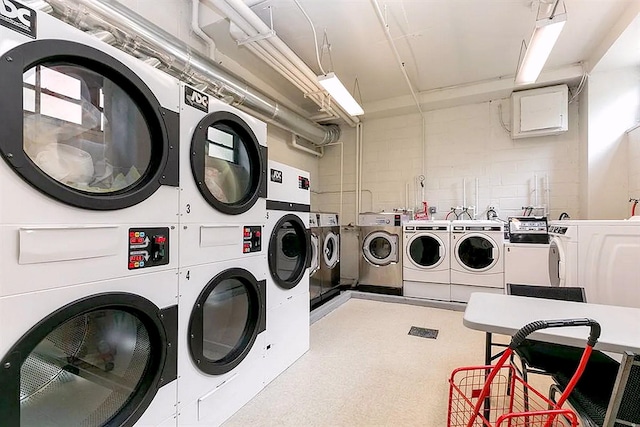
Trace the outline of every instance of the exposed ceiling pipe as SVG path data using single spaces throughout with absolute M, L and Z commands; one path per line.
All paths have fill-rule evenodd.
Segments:
M 262 47 L 270 53 L 282 64 L 289 64 L 287 68 L 296 72 L 309 88 L 307 92 L 305 92 L 308 96 L 325 92 L 324 88 L 318 82 L 316 73 L 305 63 L 278 37 L 274 36 L 253 42 Z M 207 0 L 210 2 L 246 33 L 251 37 L 260 34 L 266 34 L 273 29 L 266 24 L 241 0 Z M 329 105 L 325 102 L 321 102 L 317 104 L 329 110 L 333 110 L 342 119 L 350 126 L 354 126 L 360 120 L 351 116 L 336 103 Z
M 54 10 L 54 15 L 67 22 L 85 29 L 105 28 L 116 36 L 118 48 L 130 53 L 157 58 L 162 62 L 164 70 L 181 80 L 194 85 L 205 84 L 207 92 L 219 98 L 232 100 L 232 104 L 238 108 L 293 133 L 319 146 L 337 141 L 340 136 L 340 128 L 336 125 L 320 125 L 305 118 L 268 97 L 239 79 L 218 67 L 215 63 L 194 50 L 186 43 L 163 30 L 114 0 L 47 0 Z
M 200 0 L 191 0 L 191 29 L 193 32 L 195 34 L 207 44 L 209 58 L 214 59 L 215 45 L 214 40 L 205 33 L 200 26 L 199 21 L 199 12 Z

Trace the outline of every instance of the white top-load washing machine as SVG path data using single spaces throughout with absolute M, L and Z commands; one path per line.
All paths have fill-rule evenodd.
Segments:
M 177 304 L 178 123 L 179 81 L 129 55 L 42 12 L 35 11 L 15 0 L 5 0 L 0 29 L 0 108 L 3 117 L 0 132 L 0 322 L 2 329 L 0 336 L 0 411 L 3 425 L 175 425 Z
M 445 220 L 414 220 L 403 223 L 403 260 L 402 264 L 403 274 L 403 296 L 450 301 L 450 222 Z
M 178 425 L 219 425 L 257 394 L 264 386 L 264 361 L 266 348 L 267 250 L 265 243 L 267 175 L 266 123 L 185 84 L 180 84 L 181 113 L 180 118 L 180 198 L 179 202 L 180 310 L 178 329 L 180 341 L 178 371 Z
M 407 215 L 399 213 L 361 213 L 359 217 L 359 235 L 361 254 L 359 265 L 359 278 L 358 289 L 371 292 L 402 295 L 402 224 L 409 219 Z
M 504 293 L 504 268 L 503 261 L 504 227 L 502 222 L 487 220 L 457 220 L 451 222 L 451 297 L 451 301 L 467 302 L 471 293 L 476 291 L 485 292 Z
M 284 371 L 309 349 L 310 297 L 309 293 L 310 237 L 308 226 L 310 206 L 310 173 L 281 163 L 270 160 L 267 208 L 268 219 L 265 231 L 269 237 L 268 253 L 270 277 L 267 281 L 267 322 L 265 372 L 265 383 L 269 383 Z
M 640 221 L 626 220 L 565 220 L 549 222 L 549 233 L 551 237 L 549 252 L 549 273 L 552 286 L 574 286 L 585 287 L 587 302 L 634 307 L 640 307 L 640 262 Z

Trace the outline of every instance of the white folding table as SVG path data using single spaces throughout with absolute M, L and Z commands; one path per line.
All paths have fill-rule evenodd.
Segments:
M 491 362 L 491 349 L 492 345 L 491 334 L 496 333 L 511 336 L 526 324 L 539 320 L 551 320 L 575 318 L 590 318 L 595 320 L 601 325 L 601 334 L 595 348 L 602 351 L 621 354 L 622 358 L 618 375 L 605 419 L 604 427 L 614 426 L 615 418 L 635 354 L 640 354 L 640 309 L 624 307 L 498 294 L 482 293 L 472 293 L 464 314 L 463 323 L 467 328 L 483 331 L 488 335 L 485 351 L 485 362 L 488 366 Z M 529 338 L 537 340 L 578 347 L 585 347 L 589 331 L 587 327 L 565 327 L 544 329 L 532 333 Z

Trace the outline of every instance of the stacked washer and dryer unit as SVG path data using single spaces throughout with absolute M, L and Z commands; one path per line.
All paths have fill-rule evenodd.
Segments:
M 220 424 L 265 387 L 268 260 L 263 237 L 267 223 L 266 191 L 267 185 L 266 124 L 200 92 L 81 31 L 46 14 L 25 8 L 29 15 L 23 20 L 3 20 L 0 32 L 1 113 L 5 120 L 0 128 L 0 244 L 0 322 L 4 325 L 0 339 L 0 411 L 5 426 L 40 425 L 116 425 L 163 426 Z M 309 303 L 302 278 L 298 284 L 303 296 L 273 293 L 282 307 L 291 296 Z M 288 329 L 282 341 L 273 340 L 273 348 L 288 348 Z M 278 259 L 274 263 L 284 275 L 289 260 Z
M 267 172 L 266 124 L 183 83 L 180 90 L 181 107 L 180 220 L 180 257 L 178 343 L 178 425 L 219 425 L 264 388 L 264 363 L 266 344 L 267 249 L 265 243 Z
M 267 220 L 265 234 L 268 239 L 268 259 L 270 276 L 267 281 L 267 324 L 265 368 L 265 383 L 269 383 L 284 371 L 309 349 L 310 296 L 309 277 L 309 268 L 311 261 L 311 247 L 309 227 L 310 193 L 309 173 L 274 161 L 269 161 L 269 176 L 267 208 Z
M 0 323 L 3 327 L 0 336 L 0 412 L 3 426 L 46 425 L 107 425 L 176 426 L 178 295 L 178 229 L 179 81 L 104 43 L 48 15 L 13 3 L 25 13 L 20 19 L 3 19 L 0 28 L 0 110 L 3 120 L 0 130 Z

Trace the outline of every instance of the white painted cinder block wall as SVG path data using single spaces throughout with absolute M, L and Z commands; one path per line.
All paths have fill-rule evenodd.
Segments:
M 463 181 L 466 181 L 466 205 L 475 205 L 475 179 L 478 178 L 479 219 L 485 217 L 487 208 L 492 205 L 502 218 L 523 213 L 521 207 L 536 204 L 534 176 L 537 178 L 538 205 L 549 204 L 550 218 L 557 218 L 561 212 L 569 212 L 572 217 L 579 217 L 578 206 L 579 165 L 578 160 L 578 103 L 571 104 L 569 110 L 569 131 L 560 135 L 513 140 L 500 123 L 498 106 L 502 104 L 502 113 L 507 127 L 509 121 L 510 101 L 505 99 L 432 111 L 425 113 L 425 198 L 429 205 L 437 207 L 436 219 L 443 219 L 451 207 L 463 205 Z M 396 208 L 417 208 L 422 200 L 422 193 L 418 178 L 422 173 L 422 122 L 418 114 L 365 121 L 363 127 L 362 211 L 390 211 Z M 339 146 L 329 150 L 320 163 L 321 196 L 319 200 L 323 208 L 339 210 L 339 196 L 324 193 L 337 191 L 339 184 Z M 355 187 L 355 132 L 349 129 L 342 134 L 345 147 L 345 172 L 343 184 L 348 193 L 343 197 L 344 224 L 355 221 L 355 197 L 352 191 Z M 548 176 L 549 192 L 545 192 L 545 181 Z

